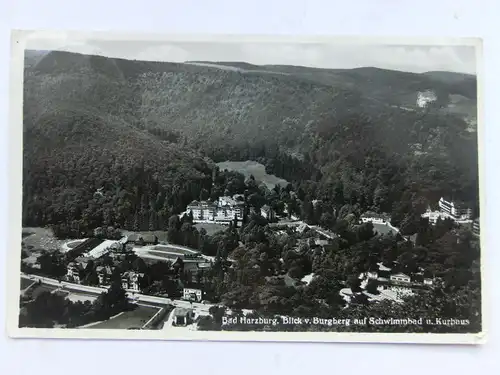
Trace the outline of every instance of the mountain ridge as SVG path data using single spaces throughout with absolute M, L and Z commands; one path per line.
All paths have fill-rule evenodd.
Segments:
M 206 186 L 210 168 L 208 164 L 195 161 L 208 157 L 215 162 L 230 160 L 255 160 L 263 163 L 269 172 L 294 183 L 317 184 L 325 197 L 333 194 L 330 189 L 358 191 L 350 200 L 368 208 L 374 191 L 389 183 L 382 178 L 365 193 L 360 193 L 375 172 L 366 166 L 371 163 L 380 168 L 389 163 L 393 170 L 402 169 L 401 176 L 385 193 L 392 196 L 381 209 L 391 210 L 391 205 L 404 190 L 415 184 L 414 176 L 419 175 L 421 188 L 426 199 L 433 200 L 441 194 L 450 191 L 465 200 L 476 201 L 477 155 L 465 156 L 462 149 L 477 150 L 477 140 L 466 119 L 476 111 L 474 84 L 451 84 L 420 74 L 373 69 L 356 69 L 338 72 L 287 67 L 289 74 L 240 73 L 206 66 L 118 59 L 56 51 L 45 54 L 36 64 L 25 68 L 24 134 L 35 131 L 51 132 L 53 138 L 60 138 L 56 147 L 66 151 L 64 126 L 75 140 L 76 152 L 83 152 L 85 145 L 99 148 L 109 144 L 116 160 L 127 160 L 121 174 L 138 167 L 130 159 L 149 161 L 152 154 L 158 158 L 158 162 L 148 161 L 148 176 L 167 173 L 170 165 L 181 164 L 186 168 L 147 193 L 148 201 L 159 190 L 169 195 L 176 184 L 183 185 L 182 199 L 169 202 L 165 209 L 169 212 L 178 212 Z M 435 91 L 440 100 L 426 108 L 417 107 L 417 92 L 428 89 Z M 44 167 L 36 164 L 41 148 L 33 136 L 32 152 L 25 148 L 31 162 L 38 170 Z M 35 194 L 60 194 L 57 185 L 45 190 L 29 193 L 29 207 L 36 206 Z M 122 226 L 126 215 L 149 211 L 146 203 L 120 218 Z M 193 191 L 180 180 L 199 179 Z M 133 149 L 134 143 L 153 151 L 148 154 Z M 79 118 L 87 127 L 88 134 L 78 130 Z M 199 163 L 203 172 L 199 176 L 190 166 Z M 113 137 L 119 139 L 123 149 L 112 143 Z M 90 115 L 82 117 L 73 110 L 82 110 Z M 61 165 L 59 169 L 67 174 L 69 166 Z M 54 163 L 59 166 L 61 161 L 51 153 Z

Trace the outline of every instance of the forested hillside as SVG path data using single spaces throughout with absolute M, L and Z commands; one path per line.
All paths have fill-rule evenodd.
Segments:
M 101 225 L 122 227 L 139 230 L 146 230 L 166 227 L 168 219 L 172 214 L 182 211 L 191 200 L 198 197 L 202 189 L 210 186 L 211 168 L 199 155 L 174 143 L 164 141 L 135 127 L 106 93 L 112 94 L 113 78 L 102 74 L 92 79 L 92 72 L 41 74 L 34 75 L 30 71 L 26 72 L 24 105 L 23 225 L 35 225 L 60 224 L 61 233 L 75 236 Z
M 334 209 L 347 205 L 358 211 L 369 209 L 392 212 L 398 225 L 415 206 L 420 210 L 444 195 L 450 195 L 477 208 L 477 138 L 467 123 L 474 114 L 476 90 L 474 77 L 451 79 L 449 74 L 414 74 L 370 68 L 347 70 L 323 70 L 300 67 L 266 66 L 257 69 L 287 73 L 279 74 L 234 71 L 199 65 L 132 61 L 51 51 L 25 69 L 24 141 L 25 151 L 24 220 L 32 226 L 57 221 L 79 206 L 69 217 L 75 218 L 74 226 L 107 215 L 110 222 L 128 226 L 142 217 L 151 216 L 161 206 L 164 213 L 179 212 L 189 199 L 197 198 L 202 187 L 210 188 L 210 167 L 196 154 L 207 156 L 214 161 L 253 159 L 263 163 L 269 172 L 292 182 L 303 200 L 322 198 Z M 425 110 L 415 106 L 417 93 L 422 90 L 432 90 L 438 95 L 438 101 Z M 104 183 L 106 203 L 96 203 L 93 193 Z M 448 107 L 454 97 L 453 104 L 467 109 L 450 111 Z M 88 208 L 99 204 L 103 209 Z M 244 69 L 256 70 L 249 64 Z M 181 191 L 172 191 L 174 185 Z

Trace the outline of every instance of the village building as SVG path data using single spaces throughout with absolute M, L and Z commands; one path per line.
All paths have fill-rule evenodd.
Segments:
M 187 283 L 197 284 L 201 283 L 202 284 L 206 282 L 208 278 L 209 271 L 212 266 L 212 263 L 203 261 L 204 262 L 185 262 L 183 266 L 183 271 L 185 275 Z
M 268 205 L 264 205 L 261 209 L 261 216 L 270 221 L 275 219 L 276 217 L 275 211 L 269 206 Z
M 330 242 L 327 240 L 322 239 L 318 238 L 315 238 L 314 241 L 314 245 L 316 246 L 323 247 L 327 246 Z
M 388 214 L 384 214 L 384 213 L 380 214 L 372 212 L 367 212 L 362 215 L 361 215 L 360 219 L 361 223 L 365 223 L 369 222 L 377 224 L 389 224 L 390 222 L 390 217 Z
M 69 263 L 66 268 L 66 278 L 68 281 L 80 284 L 83 278 L 84 278 L 85 270 L 87 266 L 90 259 L 82 256 L 77 258 L 73 261 Z
M 423 284 L 425 285 L 432 286 L 433 284 L 433 280 L 430 278 L 424 278 L 423 280 Z
M 202 289 L 184 288 L 183 290 L 183 299 L 191 301 L 200 302 L 201 302 L 203 295 Z
M 193 321 L 194 313 L 192 309 L 190 309 L 182 308 L 176 307 L 172 313 L 173 314 L 173 318 L 172 322 L 173 326 L 186 326 L 192 322 Z
M 137 234 L 136 233 L 129 235 L 127 238 L 127 244 L 132 244 L 140 246 L 149 245 L 154 245 L 158 244 L 158 239 L 157 235 L 145 233 L 147 234 Z
M 81 280 L 83 276 L 83 273 L 84 269 L 79 263 L 75 262 L 71 262 L 67 265 L 67 269 L 66 278 L 69 282 L 73 282 L 79 284 L 81 283 Z
M 426 218 L 428 219 L 430 224 L 434 225 L 436 224 L 438 220 L 444 220 L 451 217 L 449 215 L 444 213 L 440 211 L 432 211 L 431 212 L 430 207 L 425 213 L 421 215 L 422 218 Z
M 114 268 L 115 267 L 109 266 L 98 266 L 97 265 L 96 270 L 98 277 L 99 286 L 107 286 L 111 284 L 111 278 Z
M 122 249 L 126 240 L 120 240 L 116 241 L 112 240 L 104 240 L 104 241 L 94 248 L 87 253 L 88 256 L 95 259 L 99 258 L 106 254 L 107 254 L 112 251 L 118 251 Z
M 439 219 L 440 220 L 450 219 L 454 221 L 459 224 L 466 224 L 471 223 L 472 209 L 466 207 L 453 201 L 449 201 L 442 197 L 438 203 L 439 211 L 433 211 L 428 207 L 427 211 L 420 216 L 428 219 L 430 224 L 435 225 Z
M 145 274 L 135 272 L 133 271 L 128 271 L 124 273 L 123 272 L 121 282 L 122 280 L 122 285 L 123 289 L 138 292 L 140 291 L 140 280 L 144 275 Z
M 396 273 L 398 274 L 391 275 L 390 278 L 391 281 L 398 281 L 408 283 L 412 282 L 411 281 L 411 277 L 403 273 Z
M 477 218 L 473 221 L 472 228 L 472 232 L 475 236 L 479 237 L 480 235 L 480 222 L 479 218 Z

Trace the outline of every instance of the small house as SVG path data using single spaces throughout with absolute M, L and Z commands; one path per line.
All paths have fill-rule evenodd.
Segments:
M 274 220 L 275 218 L 275 213 L 273 209 L 269 206 L 268 205 L 264 205 L 261 209 L 261 216 L 267 219 L 268 220 Z
M 156 235 L 152 234 L 132 234 L 127 237 L 127 243 L 130 243 L 141 246 L 146 245 L 153 245 L 158 244 L 158 238 Z
M 397 281 L 401 282 L 410 283 L 411 281 L 411 277 L 403 273 L 396 273 L 398 274 L 391 275 L 390 278 L 391 281 Z
M 192 301 L 199 302 L 202 300 L 203 294 L 202 290 L 199 289 L 185 288 L 183 290 L 183 299 Z
M 83 276 L 83 269 L 82 265 L 76 262 L 70 262 L 67 266 L 67 268 L 66 277 L 68 281 L 80 284 L 81 280 Z
M 144 276 L 144 274 L 135 272 L 133 271 L 128 271 L 122 274 L 122 285 L 123 289 L 127 290 L 131 290 L 135 292 L 139 292 L 140 290 L 140 278 Z
M 390 222 L 390 217 L 388 214 L 382 213 L 382 214 L 371 212 L 367 212 L 362 215 L 361 215 L 360 219 L 361 223 L 367 223 L 369 222 L 379 224 L 389 224 Z
M 397 273 L 393 275 L 391 275 L 390 280 L 393 281 L 400 281 L 406 283 L 411 283 L 411 277 L 403 273 Z
M 98 276 L 99 285 L 102 286 L 111 284 L 111 278 L 114 268 L 115 267 L 107 266 L 99 266 L 95 268 Z
M 173 312 L 173 322 L 172 322 L 174 326 L 185 326 L 191 323 L 193 319 L 194 314 L 192 309 L 181 308 L 177 307 Z

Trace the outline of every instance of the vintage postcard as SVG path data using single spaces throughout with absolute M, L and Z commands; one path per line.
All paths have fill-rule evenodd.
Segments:
M 13 31 L 12 42 L 11 101 L 10 237 L 8 279 L 8 330 L 11 337 L 258 341 L 313 341 L 431 343 L 483 343 L 485 336 L 482 265 L 486 244 L 480 240 L 484 227 L 480 218 L 485 199 L 481 194 L 481 41 L 476 39 L 409 38 L 214 36 L 168 36 L 113 33 Z

